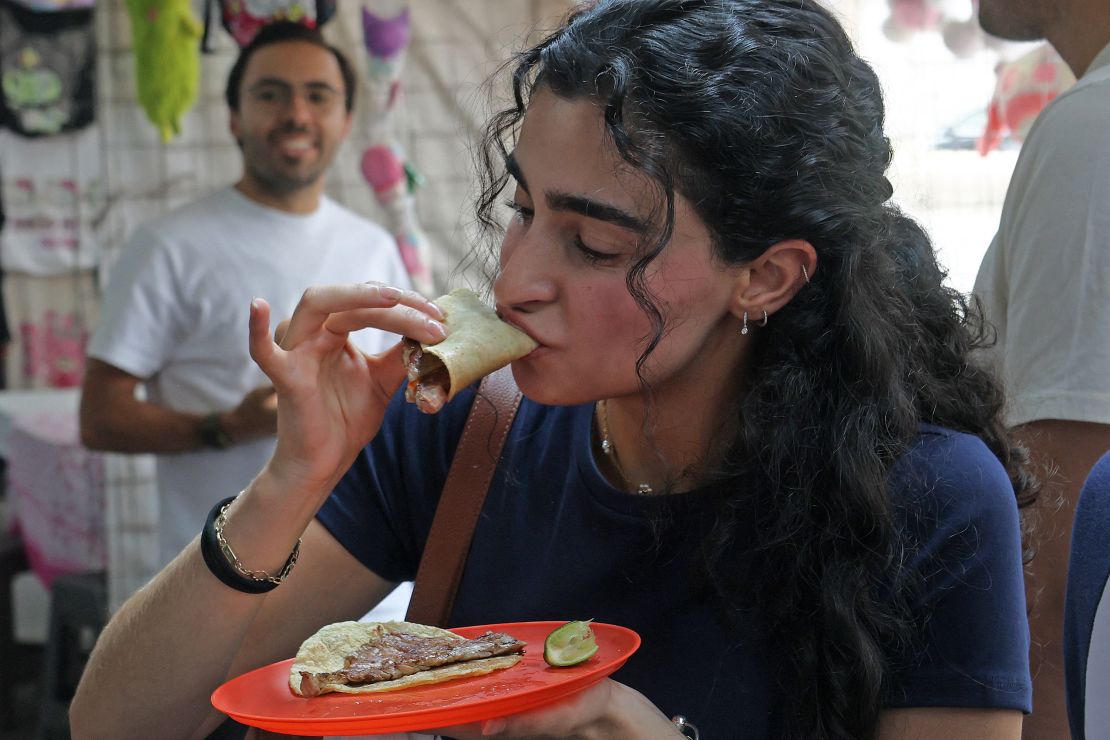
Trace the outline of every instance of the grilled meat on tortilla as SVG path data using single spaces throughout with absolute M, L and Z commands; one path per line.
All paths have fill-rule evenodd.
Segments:
M 444 311 L 448 338 L 434 345 L 422 344 L 408 339 L 404 340 L 404 362 L 409 380 L 406 390 L 406 400 L 416 404 L 424 413 L 436 413 L 462 389 L 488 374 L 526 355 L 538 346 L 528 335 L 502 320 L 470 290 L 459 289 L 437 299 L 435 303 Z
M 521 658 L 525 644 L 508 635 L 491 632 L 469 639 L 438 628 L 406 622 L 365 623 L 359 622 L 341 622 L 324 627 L 302 644 L 291 669 L 290 687 L 294 694 L 309 697 L 331 692 L 352 693 L 382 692 L 488 673 L 515 665 Z

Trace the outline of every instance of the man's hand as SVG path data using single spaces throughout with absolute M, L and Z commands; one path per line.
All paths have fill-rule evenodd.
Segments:
M 272 385 L 267 384 L 249 391 L 235 409 L 221 416 L 221 426 L 235 444 L 275 435 L 277 430 L 277 404 L 276 391 Z
M 149 401 L 138 400 L 136 390 L 143 379 L 95 358 L 88 358 L 80 406 L 80 429 L 82 442 L 88 449 L 126 453 L 172 453 L 196 450 L 203 446 L 197 430 L 203 414 L 183 412 Z

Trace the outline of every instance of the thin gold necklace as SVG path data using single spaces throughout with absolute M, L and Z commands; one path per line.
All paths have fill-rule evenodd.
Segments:
M 606 401 L 602 400 L 597 403 L 597 416 L 599 421 L 601 436 L 601 447 L 604 454 L 609 458 L 621 479 L 627 485 L 631 484 L 622 467 L 614 444 L 609 437 Z M 644 481 L 635 485 L 635 492 L 644 495 L 649 495 L 654 493 L 653 487 Z

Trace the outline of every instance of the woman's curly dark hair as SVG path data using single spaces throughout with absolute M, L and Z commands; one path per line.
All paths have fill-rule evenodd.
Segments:
M 654 323 L 655 340 L 640 359 L 641 365 L 667 328 L 644 280 L 645 267 L 665 248 L 673 223 L 675 192 L 688 199 L 713 236 L 717 256 L 726 264 L 745 264 L 781 240 L 802 239 L 812 244 L 819 258 L 811 281 L 759 331 L 744 371 L 746 392 L 737 404 L 738 430 L 718 475 L 719 513 L 702 546 L 706 575 L 727 603 L 755 605 L 764 612 L 770 640 L 787 654 L 791 736 L 810 738 L 863 738 L 874 734 L 889 670 L 882 649 L 907 635 L 908 599 L 882 590 L 905 557 L 887 482 L 892 465 L 927 422 L 979 436 L 1007 469 L 1020 506 L 1033 499 L 1038 488 L 1023 451 L 1010 437 L 1000 416 L 1004 397 L 996 379 L 970 359 L 989 337 L 977 307 L 948 286 L 923 229 L 888 202 L 892 189 L 884 174 L 891 159 L 879 82 L 832 15 L 813 0 L 603 0 L 581 6 L 560 29 L 512 61 L 514 105 L 495 116 L 485 133 L 479 218 L 488 229 L 498 229 L 495 205 L 508 180 L 503 166 L 532 93 L 540 87 L 566 99 L 589 99 L 601 106 L 608 134 L 623 159 L 649 176 L 658 190 L 663 228 L 627 274 L 629 290 Z M 754 519 L 755 541 L 734 542 L 739 523 Z

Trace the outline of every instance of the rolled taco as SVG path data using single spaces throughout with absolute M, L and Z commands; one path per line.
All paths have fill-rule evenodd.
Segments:
M 385 692 L 485 674 L 511 667 L 521 660 L 525 644 L 508 635 L 490 632 L 468 639 L 436 627 L 407 622 L 357 622 L 349 621 L 324 626 L 302 644 L 291 667 L 289 686 L 294 695 L 309 697 L 332 692 L 358 694 Z
M 421 344 L 409 339 L 404 339 L 404 361 L 409 380 L 406 390 L 406 400 L 416 404 L 424 413 L 436 413 L 462 389 L 488 374 L 526 355 L 539 345 L 526 334 L 500 319 L 494 310 L 482 302 L 475 293 L 467 289 L 458 289 L 434 301 L 444 312 L 449 337 L 435 345 Z

